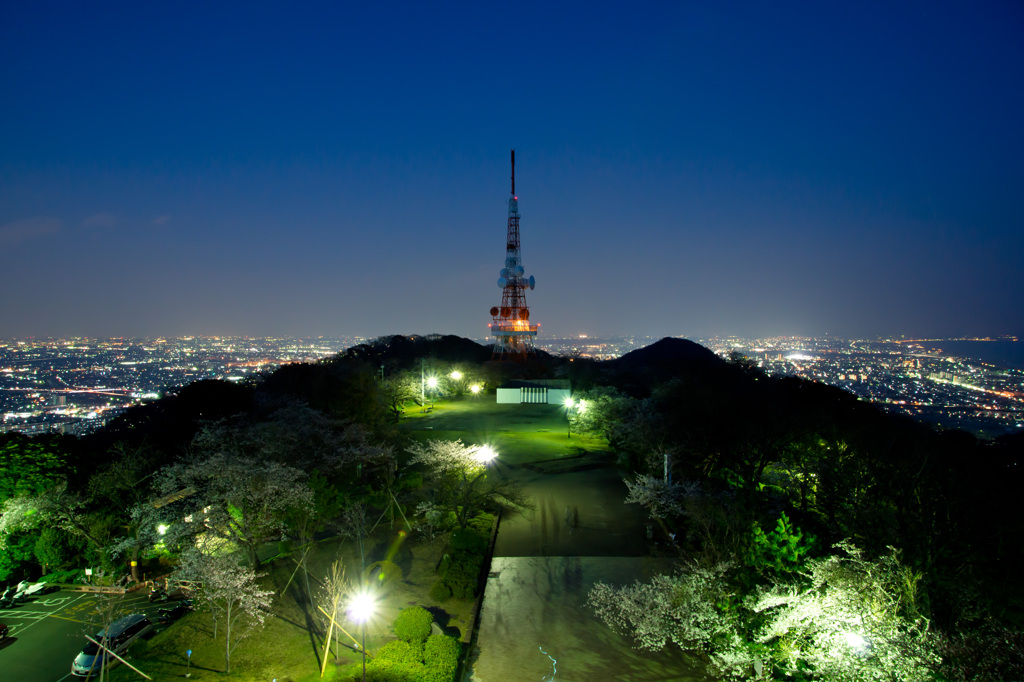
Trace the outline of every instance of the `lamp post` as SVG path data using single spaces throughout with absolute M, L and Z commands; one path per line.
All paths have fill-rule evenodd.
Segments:
M 571 439 L 571 411 L 575 408 L 575 403 L 571 396 L 566 397 L 563 403 L 566 409 L 567 423 L 567 438 Z
M 429 377 L 427 380 L 427 387 L 431 389 L 432 392 L 431 397 L 431 406 L 433 405 L 434 399 L 434 395 L 433 391 L 437 388 L 438 384 L 438 379 L 435 377 Z
M 362 625 L 362 641 L 361 646 L 362 652 L 363 682 L 366 680 L 366 649 L 365 645 L 366 635 L 366 622 L 374 615 L 376 604 L 374 597 L 365 588 L 362 592 L 354 597 L 349 606 L 348 612 L 350 617 L 353 621 Z

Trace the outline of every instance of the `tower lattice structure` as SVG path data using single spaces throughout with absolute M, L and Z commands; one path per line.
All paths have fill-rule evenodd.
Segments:
M 498 286 L 502 288 L 502 305 L 490 308 L 492 322 L 489 326 L 495 339 L 493 357 L 497 359 L 523 360 L 534 353 L 538 325 L 530 323 L 530 312 L 526 300 L 525 290 L 535 288 L 534 276 L 525 277 L 521 254 L 518 202 L 515 190 L 514 167 L 515 155 L 512 149 L 511 158 L 512 169 L 511 182 L 511 195 L 508 202 L 508 221 L 505 262 L 498 280 Z

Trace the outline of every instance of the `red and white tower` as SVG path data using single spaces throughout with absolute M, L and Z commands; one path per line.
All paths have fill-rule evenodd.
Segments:
M 522 360 L 534 353 L 534 341 L 537 334 L 538 325 L 531 325 L 529 308 L 526 302 L 525 290 L 534 290 L 535 281 L 533 276 L 525 277 L 521 257 L 518 204 L 515 192 L 514 169 L 514 150 L 512 150 L 511 196 L 508 202 L 508 224 L 505 261 L 497 283 L 503 290 L 501 305 L 489 309 L 493 320 L 489 326 L 495 339 L 493 355 L 496 359 L 507 359 Z

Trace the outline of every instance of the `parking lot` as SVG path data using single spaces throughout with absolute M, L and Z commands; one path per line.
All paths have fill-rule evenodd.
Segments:
M 126 613 L 141 612 L 155 616 L 157 610 L 168 604 L 150 604 L 145 590 L 116 597 L 91 593 L 62 591 L 44 595 L 9 609 L 0 609 L 0 621 L 9 626 L 9 638 L 0 643 L 0 671 L 3 682 L 55 682 L 71 679 L 70 672 L 72 662 L 85 643 L 85 633 L 93 634 L 100 628 L 97 624 L 98 609 L 103 608 L 111 598 L 121 600 L 117 607 Z

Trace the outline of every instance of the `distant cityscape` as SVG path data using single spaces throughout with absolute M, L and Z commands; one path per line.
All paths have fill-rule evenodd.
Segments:
M 29 434 L 56 433 L 86 435 L 133 405 L 157 399 L 190 383 L 206 379 L 244 381 L 289 363 L 319 361 L 367 340 L 360 337 L 277 338 L 220 337 L 187 337 L 148 339 L 113 338 L 107 339 L 0 339 L 0 431 L 17 431 Z M 760 339 L 714 337 L 694 340 L 725 358 L 738 351 L 768 375 L 795 376 L 840 387 L 866 401 L 945 429 L 960 428 L 990 438 L 1024 428 L 1024 364 L 990 359 L 984 353 L 949 350 L 958 346 L 1022 348 L 1016 337 L 988 339 L 869 340 L 787 337 Z M 601 338 L 582 336 L 538 340 L 538 347 L 552 354 L 610 360 L 659 340 L 643 336 Z

